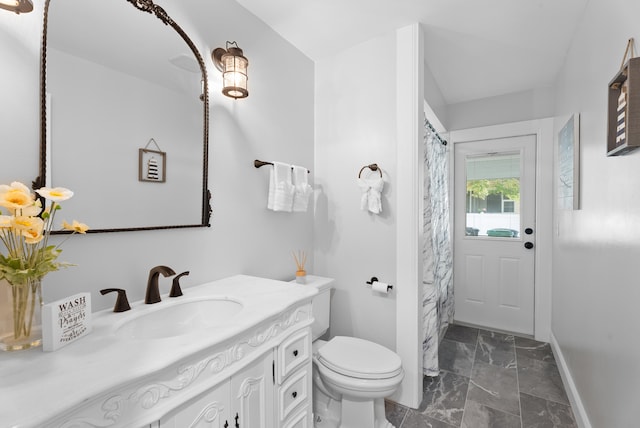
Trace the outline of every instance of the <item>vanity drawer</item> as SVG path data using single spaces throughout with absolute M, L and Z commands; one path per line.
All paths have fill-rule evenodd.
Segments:
M 310 411 L 309 406 L 307 406 L 287 420 L 283 425 L 283 428 L 312 428 L 312 424 Z
M 280 420 L 283 421 L 299 406 L 304 403 L 308 406 L 311 381 L 311 371 L 306 369 L 302 369 L 289 377 L 286 381 L 279 389 L 279 412 Z
M 284 341 L 278 348 L 278 361 L 280 365 L 278 375 L 278 382 L 282 383 L 287 376 L 298 368 L 302 366 L 310 360 L 311 356 L 311 338 L 310 329 L 307 329 L 293 334 Z

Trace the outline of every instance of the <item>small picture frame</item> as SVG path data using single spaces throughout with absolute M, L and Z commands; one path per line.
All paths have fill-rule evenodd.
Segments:
M 139 181 L 146 182 L 151 182 L 164 183 L 166 180 L 166 152 L 152 150 L 144 148 L 139 148 Z

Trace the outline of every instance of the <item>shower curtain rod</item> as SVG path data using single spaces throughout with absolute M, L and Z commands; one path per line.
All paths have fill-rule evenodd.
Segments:
M 442 138 L 438 133 L 433 126 L 429 121 L 429 120 L 425 118 L 425 124 L 432 132 L 437 140 L 442 144 L 446 146 L 448 144 L 447 141 Z

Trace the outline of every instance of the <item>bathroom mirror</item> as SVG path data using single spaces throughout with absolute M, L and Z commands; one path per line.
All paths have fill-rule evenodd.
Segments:
M 65 187 L 74 191 L 74 197 L 66 202 L 58 218 L 69 221 L 76 219 L 91 226 L 90 232 L 104 232 L 209 226 L 210 211 L 208 185 L 208 94 L 206 69 L 200 53 L 182 28 L 158 5 L 151 0 L 47 0 L 45 4 L 41 72 L 41 124 L 40 171 L 35 187 L 44 185 Z

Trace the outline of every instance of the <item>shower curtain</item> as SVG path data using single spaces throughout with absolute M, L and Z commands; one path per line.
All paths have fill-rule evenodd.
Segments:
M 453 319 L 454 304 L 452 275 L 453 270 L 449 215 L 449 187 L 448 183 L 449 165 L 448 147 L 442 143 L 430 124 L 425 118 L 424 201 L 424 232 L 423 265 L 423 373 L 428 376 L 435 376 L 439 375 L 438 352 L 438 345 L 448 325 Z

